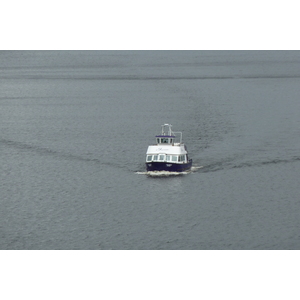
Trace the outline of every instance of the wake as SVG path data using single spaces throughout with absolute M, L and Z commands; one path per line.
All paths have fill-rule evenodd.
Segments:
M 150 177 L 162 177 L 177 176 L 181 176 L 189 174 L 195 172 L 199 169 L 203 168 L 203 166 L 197 167 L 193 166 L 190 171 L 183 172 L 179 172 L 161 171 L 156 171 L 140 172 L 136 172 L 136 174 L 141 175 L 146 175 Z

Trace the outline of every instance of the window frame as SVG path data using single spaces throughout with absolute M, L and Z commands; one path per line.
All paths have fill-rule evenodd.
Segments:
M 158 157 L 158 161 L 162 162 L 165 161 L 165 154 L 159 154 Z
M 173 155 L 171 156 L 172 158 L 171 157 L 172 162 L 178 162 L 178 155 Z

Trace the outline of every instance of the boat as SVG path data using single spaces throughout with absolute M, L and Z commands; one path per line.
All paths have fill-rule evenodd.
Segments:
M 156 144 L 152 145 L 149 145 L 146 154 L 146 168 L 148 172 L 153 171 L 185 172 L 190 170 L 192 166 L 192 159 L 188 159 L 188 153 L 186 145 L 182 141 L 182 132 L 172 132 L 172 124 L 164 124 L 160 135 L 156 135 L 155 138 Z

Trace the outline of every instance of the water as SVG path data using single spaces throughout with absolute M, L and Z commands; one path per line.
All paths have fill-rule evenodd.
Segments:
M 89 51 L 85 52 L 41 51 L 18 52 L 0 51 L 0 249 L 300 249 L 299 193 L 300 141 L 300 51 L 190 51 Z M 195 166 L 190 173 L 173 176 L 146 176 L 144 163 L 146 150 L 164 123 L 172 123 L 174 131 L 181 131 Z

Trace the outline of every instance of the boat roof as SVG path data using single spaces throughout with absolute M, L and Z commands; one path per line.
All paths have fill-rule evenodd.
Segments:
M 175 138 L 175 136 L 173 135 L 156 135 L 156 137 L 167 138 Z
M 184 145 L 185 144 L 178 144 L 173 146 L 168 144 L 164 145 L 163 144 L 161 145 L 152 145 L 148 146 L 147 152 L 145 153 L 149 154 L 153 154 L 152 155 L 161 153 L 163 154 L 178 155 L 183 154 L 187 154 L 187 151 Z

